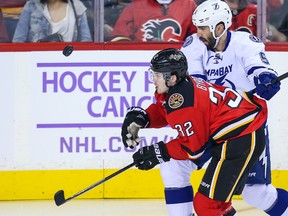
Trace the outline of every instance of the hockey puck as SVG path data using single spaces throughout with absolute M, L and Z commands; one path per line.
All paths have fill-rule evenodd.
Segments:
M 71 45 L 67 45 L 63 50 L 63 55 L 67 57 L 70 56 L 74 49 L 75 48 Z

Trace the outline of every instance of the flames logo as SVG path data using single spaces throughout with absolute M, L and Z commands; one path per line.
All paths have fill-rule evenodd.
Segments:
M 184 102 L 184 98 L 181 94 L 177 93 L 172 94 L 169 98 L 168 101 L 168 103 L 170 108 L 175 109 L 179 108 Z
M 181 25 L 176 21 L 172 19 L 168 19 L 160 20 L 156 19 L 158 20 L 149 20 L 145 23 L 142 26 L 141 32 L 142 31 L 144 32 L 143 37 L 143 41 L 160 41 L 173 42 L 177 42 L 181 41 L 181 38 L 180 38 L 182 30 Z

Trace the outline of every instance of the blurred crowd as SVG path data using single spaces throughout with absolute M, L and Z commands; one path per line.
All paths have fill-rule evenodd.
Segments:
M 104 5 L 95 2 L 99 0 L 0 0 L 0 43 L 19 42 L 54 42 L 61 41 L 70 42 L 75 41 L 88 42 L 92 41 L 97 42 L 109 41 L 116 42 L 120 41 L 137 42 L 183 42 L 187 36 L 196 32 L 196 29 L 191 20 L 192 14 L 198 4 L 202 3 L 205 0 L 103 0 Z M 266 41 L 284 42 L 288 41 L 288 0 L 267 0 L 266 19 Z M 231 9 L 233 16 L 233 23 L 230 30 L 247 31 L 257 36 L 257 0 L 225 0 Z M 96 39 L 95 34 L 95 29 L 101 27 L 94 24 L 98 14 L 105 16 L 102 17 L 104 24 L 98 31 L 103 35 L 102 40 Z M 103 10 L 99 10 L 99 5 L 104 6 Z

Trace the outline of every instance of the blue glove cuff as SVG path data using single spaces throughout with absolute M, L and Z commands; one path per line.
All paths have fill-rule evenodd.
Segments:
M 254 76 L 254 81 L 256 88 L 256 93 L 261 97 L 267 100 L 270 100 L 280 89 L 280 81 L 278 81 L 272 84 L 269 84 L 277 77 L 275 74 L 267 72 L 260 73 L 258 77 Z

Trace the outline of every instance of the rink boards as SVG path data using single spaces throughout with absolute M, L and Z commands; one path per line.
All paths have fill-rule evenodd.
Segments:
M 148 76 L 149 61 L 158 50 L 122 50 L 76 51 L 68 58 L 62 55 L 60 51 L 4 52 L 0 52 L 1 63 L 0 68 L 1 78 L 0 83 L 2 103 L 1 121 L 0 164 L 0 200 L 33 199 L 52 199 L 55 192 L 61 188 L 69 196 L 102 179 L 106 176 L 131 163 L 131 156 L 136 151 L 123 148 L 120 134 L 122 122 L 126 108 L 133 105 L 145 108 L 154 101 L 153 95 L 154 87 L 149 81 Z M 163 198 L 163 186 L 158 169 L 148 171 L 128 170 L 85 194 L 80 198 Z M 273 178 L 274 185 L 287 189 L 288 169 L 288 150 L 285 136 L 288 131 L 287 92 L 288 81 L 283 81 L 282 89 L 269 103 L 269 117 Z M 151 144 L 161 140 L 168 141 L 177 135 L 169 127 L 157 130 L 150 129 L 141 131 L 141 146 Z M 288 67 L 288 52 L 268 52 L 268 58 L 279 74 L 286 72 Z M 204 170 L 195 172 L 191 178 L 196 190 Z

